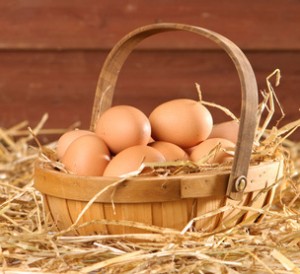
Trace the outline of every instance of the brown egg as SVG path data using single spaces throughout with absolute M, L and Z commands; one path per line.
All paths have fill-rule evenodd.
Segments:
M 157 150 L 151 147 L 144 145 L 137 145 L 139 146 L 134 146 L 126 149 L 122 151 L 113 158 L 108 165 L 104 172 L 104 176 L 121 176 L 130 172 L 138 170 L 143 163 L 158 162 L 164 162 L 165 160 L 164 156 Z
M 231 156 L 225 152 L 224 153 L 224 149 L 231 149 L 235 147 L 235 144 L 228 140 L 221 138 L 211 138 L 213 139 L 208 139 L 204 141 L 198 145 L 193 148 L 191 153 L 190 155 L 190 159 L 195 162 L 205 158 L 208 154 L 220 144 L 221 144 L 221 149 L 214 154 L 212 154 L 212 157 L 208 159 L 207 163 L 221 163 L 223 162 Z
M 196 145 L 207 138 L 211 132 L 213 124 L 212 116 L 211 115 L 207 108 L 197 101 L 189 99 L 178 99 L 166 102 L 160 105 L 153 110 L 149 117 L 152 129 L 152 136 L 155 141 L 164 141 L 172 143 L 184 148 L 188 148 Z
M 188 160 L 188 155 L 183 149 L 176 145 L 168 142 L 161 141 L 157 141 L 149 144 L 149 146 L 150 146 L 156 149 L 161 152 L 164 157 L 165 157 L 166 161 L 186 160 Z
M 150 144 L 156 141 L 152 138 L 152 137 L 151 135 L 148 143 L 149 144 Z
M 232 121 L 222 122 L 224 123 L 215 124 L 212 129 L 212 131 L 209 137 L 210 138 L 223 138 L 229 140 L 234 143 L 238 143 L 237 142 L 239 127 L 239 122 L 235 120 L 230 120 Z
M 65 165 L 66 169 L 77 175 L 92 176 L 99 176 L 103 175 L 103 173 L 110 160 L 110 154 L 109 150 L 106 145 L 102 139 L 95 135 L 85 135 L 78 138 L 71 143 L 67 149 L 61 161 Z
M 69 145 L 76 139 L 84 135 L 95 135 L 95 133 L 87 130 L 83 130 L 75 129 L 76 130 L 72 130 L 65 133 L 58 139 L 56 147 L 56 150 L 58 158 L 61 159 Z
M 137 145 L 146 145 L 149 141 L 151 134 L 151 128 L 150 123 L 147 117 L 143 112 L 136 108 L 131 106 L 123 105 L 119 105 L 121 106 L 116 106 L 109 109 L 102 114 L 97 121 L 95 131 L 97 135 L 103 139 L 108 146 L 110 150 L 116 154 L 121 151 L 129 147 Z
M 191 155 L 191 154 L 193 150 L 193 149 L 197 147 L 197 145 L 189 148 L 186 148 L 184 149 L 187 154 L 187 155 Z

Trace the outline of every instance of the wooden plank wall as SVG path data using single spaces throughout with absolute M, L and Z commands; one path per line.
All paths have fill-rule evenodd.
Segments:
M 0 1 L 0 127 L 9 127 L 25 119 L 33 126 L 39 121 L 45 112 L 50 113 L 45 128 L 59 128 L 66 127 L 79 120 L 83 129 L 88 127 L 97 79 L 102 65 L 109 51 L 119 39 L 132 30 L 143 25 L 159 22 L 171 22 L 191 24 L 207 28 L 220 33 L 232 40 L 244 51 L 253 67 L 257 78 L 259 89 L 266 89 L 265 79 L 274 69 L 279 68 L 282 73 L 281 85 L 275 90 L 286 114 L 282 124 L 298 119 L 300 102 L 299 88 L 300 50 L 300 0 L 257 0 L 251 1 L 233 0 L 229 1 L 183 0 L 140 1 L 130 0 L 117 1 L 107 0 L 25 0 Z M 147 114 L 159 103 L 169 99 L 182 97 L 197 98 L 194 82 L 199 83 L 202 88 L 204 99 L 224 105 L 238 115 L 240 106 L 240 97 L 239 80 L 233 65 L 226 54 L 215 45 L 203 38 L 190 34 L 178 32 L 171 32 L 152 37 L 143 42 L 130 56 L 120 74 L 114 104 L 131 104 L 139 107 Z M 212 110 L 216 122 L 226 120 L 225 114 Z M 299 129 L 293 136 L 293 140 L 300 141 Z M 281 116 L 277 107 L 274 121 Z

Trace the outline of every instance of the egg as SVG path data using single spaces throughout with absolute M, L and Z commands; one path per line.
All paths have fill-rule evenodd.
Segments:
M 65 133 L 58 139 L 56 146 L 56 152 L 59 160 L 60 159 L 63 157 L 63 156 L 69 145 L 76 139 L 84 135 L 95 135 L 95 133 L 91 131 L 75 129 L 76 130 L 72 130 Z
M 164 156 L 157 150 L 149 146 L 143 145 L 137 145 L 139 146 L 134 146 L 126 149 L 117 154 L 110 162 L 107 166 L 104 172 L 104 176 L 119 177 L 130 172 L 138 170 L 143 163 L 156 162 L 165 162 Z
M 212 116 L 208 109 L 198 101 L 187 99 L 176 99 L 164 103 L 156 107 L 150 114 L 149 118 L 152 130 L 152 136 L 154 140 L 170 142 L 183 148 L 188 148 L 196 145 L 207 138 L 211 132 L 213 124 Z
M 214 163 L 221 163 L 225 161 L 229 158 L 231 158 L 231 156 L 225 152 L 224 153 L 224 149 L 232 149 L 236 146 L 235 145 L 234 143 L 228 140 L 221 138 L 212 138 L 204 141 L 199 144 L 193 148 L 191 153 L 190 155 L 190 159 L 195 162 L 196 162 L 208 156 L 210 152 L 214 150 L 220 143 L 220 149 L 215 152 L 206 162 L 211 164 Z
M 161 152 L 164 157 L 165 157 L 166 161 L 186 160 L 188 160 L 189 156 L 188 155 L 183 149 L 176 145 L 168 142 L 161 141 L 157 141 L 149 144 L 149 146 L 154 148 Z
M 102 139 L 95 135 L 85 135 L 78 138 L 71 143 L 63 156 L 61 161 L 64 165 L 66 169 L 77 175 L 90 176 L 99 176 L 103 175 L 103 173 L 110 160 L 110 153 L 108 148 L 105 143 Z
M 149 142 L 151 134 L 151 128 L 150 123 L 147 116 L 143 112 L 136 108 L 131 106 L 125 105 L 118 105 L 120 106 L 115 106 L 109 109 L 102 114 L 96 122 L 95 131 L 96 134 L 105 141 L 111 151 L 116 154 L 125 149 L 132 146 L 141 145 L 145 145 Z
M 213 125 L 212 131 L 209 137 L 210 138 L 223 138 L 229 140 L 234 143 L 237 143 L 239 127 L 239 122 L 235 120 L 230 120 L 232 121 L 227 121 L 222 123 L 216 124 Z

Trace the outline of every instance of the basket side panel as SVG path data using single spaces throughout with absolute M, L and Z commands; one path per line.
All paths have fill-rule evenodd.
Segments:
M 258 208 L 256 209 L 266 208 L 271 205 L 272 201 L 273 201 L 276 189 L 275 186 L 268 191 L 265 191 L 261 192 L 257 191 L 252 193 L 252 198 L 249 204 L 252 208 Z M 248 223 L 257 222 L 261 221 L 264 215 L 257 212 L 249 212 L 251 211 L 247 212 L 245 221 L 242 223 Z
M 222 206 L 224 202 L 224 197 L 222 196 L 211 196 L 209 197 L 203 197 L 198 199 L 197 202 L 196 213 L 198 218 L 199 217 L 210 212 L 216 210 Z M 219 212 L 208 217 L 198 220 L 195 224 L 195 229 L 198 231 L 211 231 L 218 225 L 221 216 Z
M 115 208 L 113 208 L 113 205 L 107 202 L 104 206 L 104 215 L 107 220 L 124 221 L 130 221 L 145 224 L 152 225 L 152 212 L 151 203 L 143 203 L 129 204 L 131 203 L 123 204 L 115 204 Z M 122 225 L 120 222 L 120 225 L 108 225 L 108 233 L 111 234 L 137 233 L 145 233 L 146 230 L 141 229 L 134 226 L 134 224 Z
M 181 200 L 169 202 L 162 202 L 161 205 L 161 211 L 155 211 L 154 214 L 160 216 L 155 218 L 161 220 L 161 224 L 157 223 L 155 224 L 158 225 L 168 228 L 178 229 L 180 230 L 184 228 L 187 224 L 190 219 L 191 215 L 191 207 L 192 199 L 183 199 Z
M 252 194 L 248 193 L 243 195 L 243 199 L 241 201 L 237 201 L 230 199 L 225 198 L 225 202 L 223 206 L 225 206 L 229 205 L 233 206 L 233 209 L 228 210 L 223 213 L 222 212 L 222 217 L 220 222 L 219 225 L 219 229 L 228 228 L 232 227 L 241 222 L 245 217 L 245 212 L 234 208 L 236 206 L 243 206 L 248 205 L 250 200 L 251 200 Z
M 279 162 L 274 162 L 270 164 L 257 166 L 250 169 L 247 188 L 249 192 L 243 195 L 243 200 L 240 202 L 236 202 L 232 200 L 227 199 L 226 205 L 237 205 L 260 209 L 272 203 L 275 193 L 277 186 L 272 184 L 282 177 L 283 171 L 283 162 L 281 161 Z M 228 212 L 224 212 L 221 225 L 224 227 L 231 227 L 241 222 L 246 223 L 251 223 L 259 221 L 263 217 L 262 214 L 253 210 L 241 210 L 237 208 L 229 211 Z
M 156 203 L 152 203 L 152 224 L 156 226 L 161 227 L 163 226 L 163 222 L 162 209 L 162 202 L 154 202 Z
M 272 204 L 277 191 L 277 187 L 274 187 L 272 188 L 267 192 L 264 204 L 264 208 L 269 208 Z M 260 222 L 263 218 L 265 215 L 261 214 L 263 215 L 260 215 L 256 221 L 256 222 Z
M 48 195 L 43 194 L 43 204 L 47 218 L 47 219 L 51 225 L 54 225 L 54 229 L 58 230 L 58 227 L 57 227 L 55 219 L 54 219 L 51 211 L 49 206 Z
M 94 203 L 89 206 L 89 207 L 79 220 L 77 225 L 83 224 L 87 224 L 82 227 L 83 228 L 78 228 L 77 230 L 80 235 L 85 235 L 100 234 L 107 234 L 107 229 L 106 225 L 100 224 L 95 224 L 95 221 L 104 219 L 104 214 L 103 205 L 100 203 Z M 87 204 L 86 202 L 77 201 L 73 200 L 69 200 L 68 199 L 67 204 L 69 208 L 70 215 L 72 219 L 73 223 L 75 222 L 82 211 Z
M 48 195 L 47 194 L 47 198 L 49 210 L 54 221 L 56 225 L 59 230 L 64 230 L 71 226 L 73 223 L 70 212 L 67 203 L 68 202 L 64 199 L 55 197 Z M 70 232 L 71 233 L 65 234 L 68 235 L 75 234 Z
M 250 198 L 249 202 L 245 205 L 253 208 L 261 209 L 264 206 L 266 197 L 266 192 L 258 191 L 254 191 L 250 194 L 251 196 L 251 200 Z M 242 222 L 247 223 L 253 223 L 260 215 L 260 213 L 259 212 L 251 211 L 249 209 L 245 215 L 245 220 Z
M 197 199 L 192 198 L 190 199 L 183 199 L 178 201 L 168 202 L 158 202 L 152 203 L 152 224 L 159 227 L 164 227 L 182 230 L 190 220 L 194 218 L 196 214 L 196 205 Z
M 274 198 L 276 195 L 277 191 L 277 187 L 274 187 L 270 189 L 267 194 L 265 200 L 264 206 L 271 206 L 274 200 Z

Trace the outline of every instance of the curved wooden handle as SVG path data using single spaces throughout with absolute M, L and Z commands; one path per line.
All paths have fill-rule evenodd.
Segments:
M 91 129 L 93 130 L 97 119 L 103 112 L 111 106 L 117 79 L 120 71 L 125 61 L 137 44 L 146 38 L 155 34 L 170 31 L 184 31 L 191 32 L 210 39 L 224 49 L 233 61 L 239 76 L 241 86 L 242 98 L 238 139 L 235 151 L 235 155 L 227 189 L 227 196 L 233 199 L 238 200 L 242 199 L 243 193 L 247 183 L 247 176 L 252 148 L 256 126 L 256 113 L 258 104 L 256 79 L 252 68 L 248 60 L 241 50 L 231 41 L 219 34 L 209 30 L 195 26 L 172 23 L 158 23 L 139 28 L 131 32 L 121 39 L 113 48 L 106 59 L 101 71 L 97 85 L 91 121 Z

